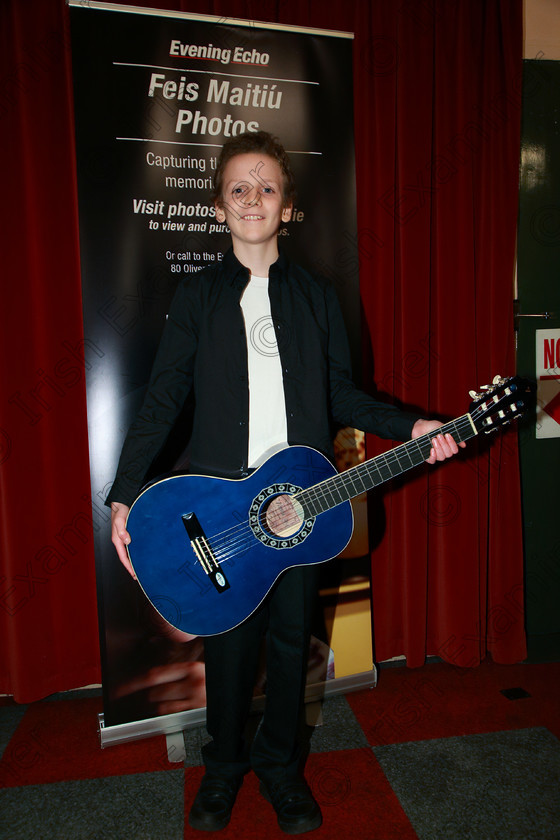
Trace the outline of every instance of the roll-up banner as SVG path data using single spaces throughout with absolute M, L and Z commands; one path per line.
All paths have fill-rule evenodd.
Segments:
M 205 693 L 202 639 L 185 637 L 172 628 L 175 605 L 164 600 L 152 606 L 118 561 L 110 539 L 110 515 L 105 503 L 126 432 L 141 404 L 168 308 L 179 279 L 221 259 L 231 243 L 226 225 L 218 223 L 209 193 L 218 155 L 224 140 L 245 131 L 265 130 L 277 136 L 290 154 L 299 194 L 290 222 L 281 227 L 279 243 L 291 259 L 334 281 L 354 344 L 354 365 L 358 374 L 360 317 L 352 101 L 352 36 L 346 33 L 309 30 L 100 3 L 70 1 L 78 175 L 84 326 L 83 356 L 86 370 L 92 503 L 96 555 L 104 701 L 100 725 L 101 743 L 107 744 L 163 732 L 173 732 L 204 719 Z M 309 697 L 376 683 L 372 657 L 368 552 L 363 501 L 355 504 L 358 526 L 344 561 L 326 564 L 310 661 Z M 180 467 L 190 416 L 186 405 L 177 435 L 173 432 L 154 469 L 159 474 Z M 335 444 L 342 469 L 363 457 L 363 437 L 349 429 L 340 431 Z M 265 674 L 254 688 L 256 697 L 264 693 Z

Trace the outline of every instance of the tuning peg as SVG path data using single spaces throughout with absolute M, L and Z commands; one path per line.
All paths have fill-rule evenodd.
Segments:
M 492 381 L 492 384 L 488 384 L 480 386 L 479 393 L 473 390 L 469 391 L 469 394 L 472 399 L 481 399 L 486 396 L 487 392 L 490 392 L 495 390 L 497 386 L 504 386 L 508 381 L 499 375 L 495 375 Z
M 487 395 L 484 392 L 491 390 L 492 386 L 487 385 L 480 386 L 480 393 L 473 390 L 469 391 L 470 397 L 474 399 L 480 399 Z

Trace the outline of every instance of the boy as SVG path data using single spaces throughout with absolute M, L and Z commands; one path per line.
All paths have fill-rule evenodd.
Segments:
M 122 564 L 133 574 L 127 552 L 126 516 L 149 467 L 163 445 L 190 391 L 194 392 L 195 408 L 190 447 L 190 472 L 232 478 L 245 477 L 268 449 L 289 444 L 309 445 L 333 458 L 331 421 L 401 441 L 433 432 L 441 425 L 378 402 L 355 388 L 350 378 L 347 339 L 335 292 L 323 281 L 290 262 L 278 251 L 277 235 L 281 223 L 289 222 L 294 200 L 294 180 L 288 156 L 276 139 L 263 131 L 235 136 L 224 145 L 216 170 L 214 196 L 217 221 L 229 225 L 233 245 L 222 261 L 181 282 L 172 303 L 143 406 L 127 437 L 109 499 L 112 509 L 112 538 Z M 192 827 L 213 832 L 226 826 L 245 772 L 253 768 L 261 782 L 261 792 L 274 806 L 280 828 L 287 833 L 304 833 L 321 825 L 321 812 L 303 778 L 298 737 L 302 714 L 312 609 L 316 587 L 316 566 L 305 566 L 285 571 L 259 609 L 239 626 L 223 634 L 205 639 L 207 728 L 212 740 L 203 750 L 206 772 L 188 818 Z M 250 750 L 243 741 L 263 634 L 267 645 L 267 682 L 265 715 Z M 435 435 L 429 463 L 442 460 L 458 452 L 452 437 Z

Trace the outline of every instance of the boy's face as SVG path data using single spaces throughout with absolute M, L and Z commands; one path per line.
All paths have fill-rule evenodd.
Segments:
M 218 222 L 226 221 L 230 229 L 234 246 L 238 244 L 249 245 L 262 245 L 275 240 L 281 223 L 290 221 L 292 206 L 285 207 L 283 197 L 283 177 L 279 164 L 272 158 L 261 153 L 244 153 L 231 158 L 226 165 L 223 175 L 223 188 L 220 205 L 216 204 L 216 217 Z

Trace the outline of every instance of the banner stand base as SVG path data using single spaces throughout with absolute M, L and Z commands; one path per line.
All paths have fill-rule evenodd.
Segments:
M 185 754 L 182 733 L 185 729 L 205 724 L 206 716 L 205 708 L 193 710 L 105 727 L 103 713 L 98 714 L 98 731 L 101 748 L 158 735 L 166 735 L 168 760 L 173 763 L 185 760 Z M 313 703 L 329 697 L 369 688 L 374 688 L 377 683 L 377 671 L 375 665 L 371 670 L 339 678 L 306 685 L 305 703 Z M 265 697 L 258 697 L 253 701 L 252 712 L 258 712 L 264 709 Z
M 182 731 L 166 734 L 167 758 L 170 763 L 184 763 L 186 759 L 186 752 L 184 739 Z

